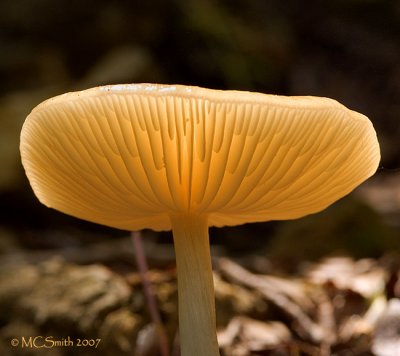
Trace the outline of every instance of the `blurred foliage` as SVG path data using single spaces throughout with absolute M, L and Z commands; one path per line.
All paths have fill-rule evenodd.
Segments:
M 364 203 L 352 198 L 345 198 L 322 212 L 280 225 L 267 249 L 267 255 L 288 270 L 294 269 L 303 261 L 317 260 L 327 255 L 349 255 L 359 259 L 366 256 L 375 257 L 380 257 L 385 251 L 392 250 L 400 251 L 400 241 L 395 230 L 386 225 L 381 216 Z

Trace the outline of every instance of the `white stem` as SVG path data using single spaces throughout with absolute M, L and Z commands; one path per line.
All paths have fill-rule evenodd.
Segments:
M 214 291 L 208 231 L 207 217 L 201 216 L 176 215 L 171 217 L 176 257 L 178 281 L 179 315 L 180 343 L 182 356 L 219 356 L 219 351 L 216 333 L 216 325 Z

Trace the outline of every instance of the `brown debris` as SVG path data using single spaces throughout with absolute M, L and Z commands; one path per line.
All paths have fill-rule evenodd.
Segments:
M 392 298 L 388 303 L 386 291 L 392 293 L 395 283 L 388 290 L 389 274 L 396 276 L 398 272 L 397 265 L 391 264 L 388 272 L 387 262 L 365 259 L 356 261 L 345 257 L 325 259 L 308 267 L 302 275 L 295 277 L 287 277 L 254 273 L 228 258 L 219 258 L 214 276 L 220 347 L 222 355 L 230 356 L 259 355 L 284 355 L 329 356 L 364 355 L 395 356 L 399 344 L 398 298 Z M 130 355 L 155 356 L 158 352 L 156 331 L 148 316 L 138 274 L 132 273 L 124 277 L 101 265 L 81 266 L 55 259 L 36 265 L 10 266 L 0 272 L 0 312 L 2 323 L 0 330 L 0 353 L 6 355 L 10 348 L 9 340 L 23 334 L 29 335 L 52 334 L 63 336 L 69 335 L 101 338 L 101 352 L 105 355 Z M 176 274 L 174 268 L 166 271 L 150 270 L 147 276 L 154 289 L 158 305 L 174 355 L 178 355 Z M 58 350 L 45 355 L 68 356 L 67 350 Z
M 400 355 L 400 299 L 390 299 L 386 309 L 378 321 L 376 327 L 374 331 L 372 349 L 376 356 L 389 356 Z
M 219 260 L 219 270 L 231 280 L 255 289 L 263 295 L 266 299 L 282 309 L 286 313 L 294 320 L 299 330 L 305 337 L 317 342 L 322 342 L 322 340 L 331 340 L 332 336 L 330 332 L 312 320 L 305 309 L 310 309 L 313 303 L 306 294 L 305 285 L 294 281 L 288 281 L 280 280 L 276 277 L 270 278 L 266 276 L 259 276 L 251 273 L 235 263 L 224 258 Z
M 218 334 L 218 339 L 220 347 L 224 350 L 226 355 L 247 355 L 253 352 L 262 351 L 277 348 L 286 348 L 286 346 L 292 339 L 289 329 L 281 322 L 263 322 L 245 317 L 238 316 L 233 318 L 229 323 L 225 329 Z

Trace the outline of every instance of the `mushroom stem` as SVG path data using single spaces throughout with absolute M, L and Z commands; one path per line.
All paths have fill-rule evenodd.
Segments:
M 209 241 L 207 217 L 195 215 L 173 215 L 171 219 L 177 265 L 178 285 L 179 313 L 181 356 L 219 356 L 219 351 L 216 332 L 216 324 L 214 290 Z

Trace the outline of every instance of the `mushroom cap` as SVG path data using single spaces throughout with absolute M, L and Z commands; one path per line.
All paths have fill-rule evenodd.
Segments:
M 297 218 L 320 211 L 347 194 L 376 171 L 380 158 L 379 144 L 371 122 L 363 115 L 349 109 L 332 99 L 317 97 L 289 97 L 239 91 L 225 91 L 178 85 L 129 84 L 99 87 L 57 96 L 41 103 L 28 116 L 23 126 L 20 147 L 22 162 L 34 192 L 43 204 L 73 216 L 119 229 L 136 230 L 147 228 L 155 230 L 171 230 L 170 216 L 177 214 L 207 214 L 209 226 L 239 225 L 243 223 Z

